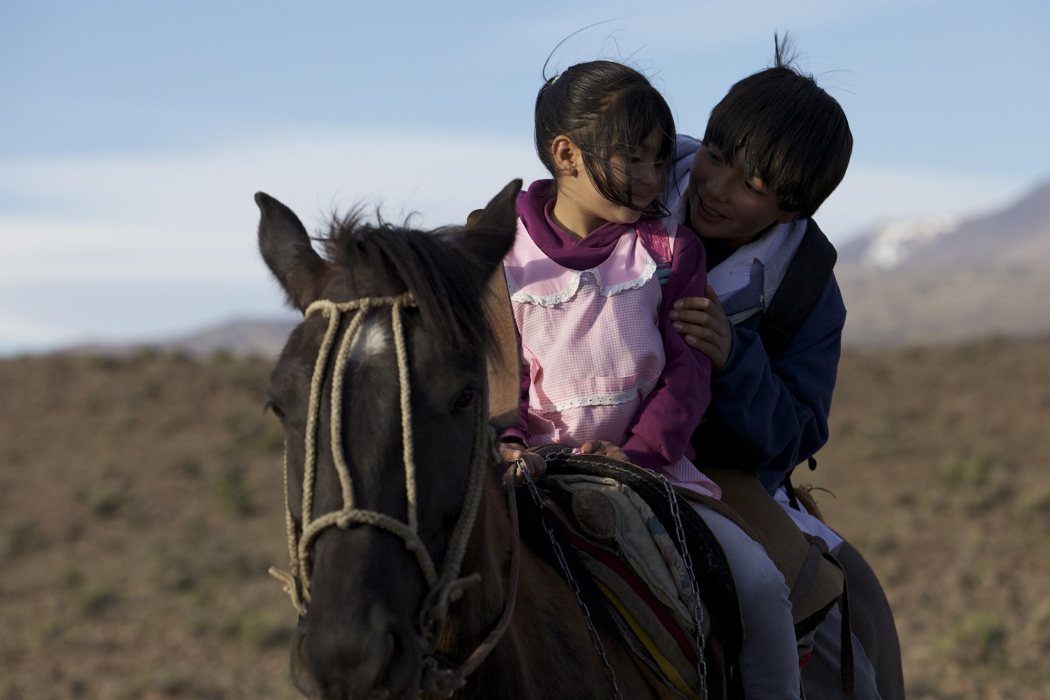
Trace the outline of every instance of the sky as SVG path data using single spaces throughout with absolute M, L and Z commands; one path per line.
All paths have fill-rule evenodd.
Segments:
M 845 181 L 816 215 L 824 230 L 839 244 L 881 222 L 928 216 L 967 217 L 1001 208 L 1050 177 L 1049 3 L 1039 0 L 840 0 L 647 2 L 546 0 L 407 1 L 99 1 L 0 0 L 0 355 L 37 352 L 85 342 L 130 342 L 169 338 L 232 320 L 292 317 L 257 253 L 255 191 L 264 190 L 292 207 L 310 230 L 318 231 L 331 213 L 362 204 L 395 221 L 412 212 L 421 227 L 460 222 L 513 178 L 536 179 L 545 176 L 532 147 L 532 106 L 548 60 L 547 76 L 580 61 L 611 57 L 644 71 L 666 97 L 681 132 L 701 136 L 710 110 L 734 82 L 771 64 L 774 32 L 791 33 L 800 70 L 813 75 L 846 109 L 856 145 Z

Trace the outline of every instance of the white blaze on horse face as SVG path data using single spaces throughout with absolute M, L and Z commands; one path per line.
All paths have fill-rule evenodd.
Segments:
M 388 328 L 382 323 L 377 315 L 370 315 L 363 323 L 359 333 L 350 350 L 350 361 L 357 365 L 362 365 L 372 358 L 389 353 L 392 347 L 391 334 Z

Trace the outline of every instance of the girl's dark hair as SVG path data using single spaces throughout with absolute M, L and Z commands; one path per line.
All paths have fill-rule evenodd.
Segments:
M 788 41 L 775 37 L 775 65 L 737 82 L 711 112 L 703 142 L 719 149 L 729 161 L 740 163 L 748 176 L 758 175 L 777 195 L 780 208 L 785 211 L 798 211 L 810 217 L 838 185 L 844 176 L 851 156 L 853 140 L 847 119 L 839 103 L 818 86 L 812 76 L 802 74 L 793 67 Z
M 640 145 L 656 129 L 662 136 L 658 159 L 665 162 L 674 152 L 675 130 L 673 116 L 665 100 L 643 75 L 630 67 L 612 61 L 600 60 L 575 65 L 547 80 L 537 95 L 535 109 L 535 141 L 539 158 L 552 175 L 558 175 L 551 152 L 552 141 L 559 135 L 568 135 L 582 152 L 583 162 L 601 196 L 622 206 L 632 206 L 629 149 Z M 626 185 L 619 185 L 611 163 L 612 155 L 623 156 L 627 177 Z

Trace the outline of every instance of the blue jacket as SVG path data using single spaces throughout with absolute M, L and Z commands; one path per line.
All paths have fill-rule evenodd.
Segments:
M 846 311 L 836 279 L 833 274 L 820 297 L 799 330 L 785 349 L 773 357 L 768 355 L 757 331 L 761 313 L 735 324 L 732 350 L 726 364 L 712 374 L 712 400 L 703 422 L 694 434 L 697 467 L 716 466 L 757 472 L 765 488 L 772 493 L 796 465 L 812 457 L 828 440 L 828 420 L 841 350 L 841 338 Z
M 771 358 L 757 333 L 762 310 L 735 323 L 732 350 L 726 364 L 712 374 L 712 397 L 707 413 L 693 436 L 696 466 L 747 470 L 757 473 L 766 489 L 773 492 L 796 465 L 812 457 L 828 440 L 828 419 L 837 373 L 846 311 L 836 279 L 832 273 L 822 294 L 788 345 Z M 672 219 L 684 221 L 690 167 L 700 142 L 688 136 L 678 135 L 675 157 L 664 198 Z M 776 290 L 759 284 L 752 303 L 766 309 Z

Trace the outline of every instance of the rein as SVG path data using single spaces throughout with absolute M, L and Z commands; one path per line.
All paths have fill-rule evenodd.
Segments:
M 313 368 L 306 430 L 301 532 L 295 523 L 289 502 L 287 444 L 284 459 L 285 512 L 290 566 L 287 572 L 271 567 L 269 573 L 281 582 L 300 618 L 305 617 L 310 599 L 310 572 L 309 549 L 314 539 L 328 527 L 348 528 L 351 524 L 376 526 L 400 537 L 415 556 L 429 587 L 420 615 L 420 630 L 423 640 L 423 689 L 448 696 L 464 685 L 467 678 L 499 642 L 508 627 L 514 609 L 520 564 L 516 502 L 512 486 L 507 491 L 513 537 L 511 572 L 503 615 L 492 631 L 458 669 L 443 668 L 434 655 L 434 642 L 446 619 L 450 602 L 460 599 L 465 588 L 482 580 L 477 572 L 460 578 L 462 563 L 479 509 L 487 466 L 494 455 L 494 438 L 485 416 L 486 400 L 476 402 L 474 443 L 462 509 L 451 536 L 440 574 L 419 535 L 410 378 L 403 322 L 403 308 L 416 306 L 411 293 L 388 297 L 368 297 L 346 302 L 316 300 L 304 311 L 304 319 L 319 313 L 329 322 Z M 366 316 L 372 309 L 390 307 L 399 380 L 403 463 L 405 470 L 407 523 L 376 511 L 354 508 L 354 492 L 342 445 L 342 392 L 349 351 L 358 337 Z M 354 312 L 340 340 L 333 371 L 331 403 L 331 458 L 341 486 L 343 508 L 312 518 L 317 461 L 316 444 L 324 378 L 343 314 Z

